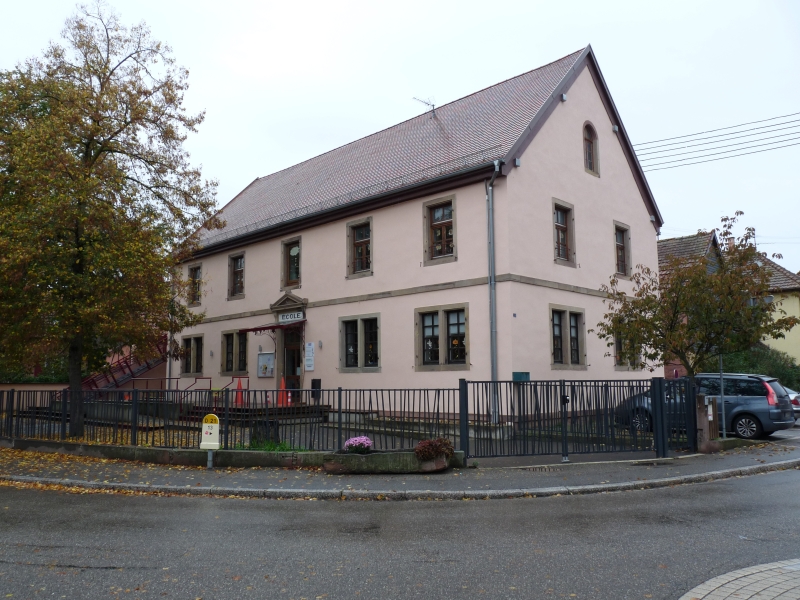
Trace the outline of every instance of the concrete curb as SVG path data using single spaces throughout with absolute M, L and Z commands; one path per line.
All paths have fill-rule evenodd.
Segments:
M 591 485 L 499 490 L 467 490 L 455 491 L 409 490 L 404 491 L 388 490 L 320 489 L 258 489 L 215 487 L 184 487 L 169 485 L 158 485 L 91 482 L 87 481 L 12 475 L 0 475 L 0 481 L 49 485 L 58 485 L 98 490 L 155 493 L 165 493 L 190 496 L 238 497 L 276 499 L 387 500 L 410 500 L 427 501 L 529 498 L 590 494 L 651 489 L 705 482 L 796 468 L 800 468 L 800 458 L 765 464 L 721 470 L 689 475 L 650 480 Z

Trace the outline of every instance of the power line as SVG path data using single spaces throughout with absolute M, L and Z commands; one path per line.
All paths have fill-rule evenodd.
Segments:
M 745 146 L 745 148 L 740 148 L 737 150 L 742 150 L 760 146 L 754 143 L 771 139 L 782 138 L 796 139 L 798 138 L 789 136 L 798 136 L 800 131 L 796 131 L 790 133 L 753 140 L 715 147 L 689 151 L 685 152 L 680 152 L 673 154 L 664 154 L 657 156 L 653 156 L 649 158 L 641 158 L 640 161 L 648 161 L 659 160 L 663 158 L 668 158 L 678 156 L 685 156 L 691 154 L 695 154 L 699 152 L 705 152 L 738 146 Z M 784 139 L 779 142 L 767 142 L 770 143 L 779 143 L 789 140 Z
M 764 144 L 756 144 L 743 148 L 731 150 L 725 150 L 721 152 L 715 152 L 708 154 L 692 157 L 657 163 L 652 163 L 645 166 L 655 166 L 690 160 L 723 154 L 759 147 L 780 143 L 787 141 L 792 141 L 799 138 L 791 138 L 788 140 L 782 140 L 779 142 L 768 142 Z
M 637 156 L 643 156 L 660 153 L 692 147 L 727 142 L 731 140 L 762 135 L 788 129 L 797 129 L 800 125 L 792 125 L 788 127 L 748 134 L 728 138 L 724 140 L 719 140 L 708 142 L 703 142 L 696 144 L 690 143 L 685 146 L 681 146 L 674 148 L 669 148 L 662 150 L 655 150 L 653 149 L 659 147 L 646 148 L 645 150 L 654 150 L 652 152 L 647 151 L 645 152 L 637 153 Z M 671 146 L 676 144 L 668 144 L 660 147 Z M 789 121 L 785 123 L 796 122 L 794 121 Z M 713 137 L 723 137 L 721 136 L 710 136 Z M 698 138 L 701 139 L 711 139 L 709 138 Z M 732 132 L 735 133 L 744 133 L 742 132 Z M 699 140 L 690 140 L 693 142 Z M 747 132 L 751 130 L 743 130 Z M 733 134 L 725 134 L 729 136 Z M 676 142 L 680 144 L 684 142 Z
M 696 136 L 708 133 L 741 127 L 747 125 L 771 121 L 792 116 L 800 115 L 800 112 L 788 114 L 767 119 L 744 123 L 737 125 L 714 129 L 695 133 L 656 140 L 635 144 L 633 146 L 641 146 L 659 142 Z
M 758 150 L 734 155 L 687 163 L 686 163 L 664 167 L 643 169 L 647 172 L 659 170 L 673 169 L 675 168 L 708 162 L 712 162 L 746 155 L 765 152 L 787 147 L 800 145 L 800 142 L 791 144 Z M 694 157 L 698 159 L 703 157 Z

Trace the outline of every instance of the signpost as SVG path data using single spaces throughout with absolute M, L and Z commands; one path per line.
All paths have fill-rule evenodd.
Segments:
M 213 469 L 213 451 L 218 450 L 220 445 L 219 418 L 213 414 L 207 414 L 203 419 L 202 425 L 200 449 L 208 450 L 207 469 Z

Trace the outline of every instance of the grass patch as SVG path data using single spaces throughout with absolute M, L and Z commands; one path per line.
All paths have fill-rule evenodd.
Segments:
M 238 444 L 236 449 L 245 450 L 251 450 L 271 452 L 307 452 L 307 449 L 300 447 L 292 447 L 288 442 L 284 441 L 278 443 L 268 440 L 259 443 L 255 442 L 251 442 L 246 446 L 242 444 Z

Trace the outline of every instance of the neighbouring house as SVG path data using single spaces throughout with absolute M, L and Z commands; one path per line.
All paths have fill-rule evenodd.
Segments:
M 714 259 L 720 256 L 720 249 L 716 234 L 712 232 L 700 232 L 694 235 L 658 240 L 658 251 L 659 269 L 663 271 L 669 257 L 678 257 L 686 259 L 712 257 L 709 268 L 713 269 Z M 765 256 L 764 260 L 771 271 L 770 286 L 769 290 L 775 302 L 780 302 L 783 310 L 790 316 L 800 317 L 800 277 Z M 770 347 L 787 353 L 800 363 L 800 328 L 794 328 L 782 339 L 765 339 L 763 343 Z M 686 376 L 686 371 L 678 361 L 665 364 L 665 376 L 669 379 Z
M 672 258 L 679 258 L 684 260 L 701 259 L 708 256 L 715 258 L 719 256 L 719 245 L 715 232 L 702 232 L 692 235 L 673 238 L 661 239 L 657 242 L 659 271 L 663 273 L 666 269 L 668 260 Z M 664 365 L 664 374 L 667 379 L 674 379 L 687 376 L 687 371 L 678 360 L 669 362 Z M 709 268 L 713 270 L 713 260 L 709 264 Z
M 205 377 L 213 388 L 234 384 L 253 389 L 276 389 L 284 379 L 288 388 L 310 388 L 314 378 L 325 388 L 406 388 L 457 387 L 458 379 L 483 380 L 648 378 L 652 374 L 616 364 L 607 344 L 588 332 L 604 315 L 602 286 L 614 274 L 625 280 L 636 263 L 657 266 L 657 235 L 663 221 L 591 48 L 587 48 L 276 173 L 256 179 L 222 208 L 225 229 L 201 232 L 201 248 L 183 268 L 194 284 L 190 307 L 205 312 L 204 322 L 179 336 L 186 355 L 171 366 L 184 388 Z
M 764 259 L 772 272 L 770 282 L 770 291 L 775 301 L 781 302 L 781 309 L 789 316 L 800 318 L 800 274 L 795 274 L 770 259 Z M 796 362 L 800 365 L 800 325 L 786 333 L 784 338 L 778 339 L 765 339 L 764 343 L 774 349 L 785 352 L 794 358 Z

